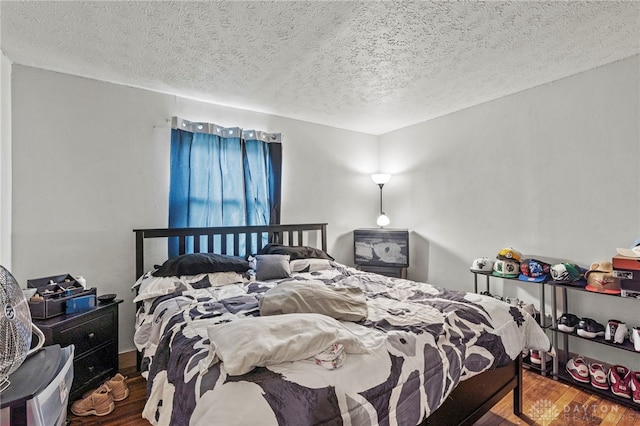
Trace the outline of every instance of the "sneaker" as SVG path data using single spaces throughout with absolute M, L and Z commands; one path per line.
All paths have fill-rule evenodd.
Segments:
M 584 383 L 590 383 L 589 369 L 586 363 L 582 357 L 577 357 L 569 360 L 566 365 L 566 370 L 574 380 Z
M 103 385 L 84 398 L 74 402 L 71 407 L 71 412 L 77 416 L 90 416 L 88 415 L 104 416 L 109 414 L 115 410 L 115 404 L 111 394 L 111 390 L 107 385 Z
M 634 350 L 638 352 L 640 352 L 640 327 L 633 327 L 631 331 L 630 338 L 630 339 L 634 346 Z
M 629 388 L 629 383 L 631 379 L 631 374 L 630 370 L 623 366 L 619 365 L 615 365 L 610 368 L 608 375 L 611 388 L 611 392 L 617 396 L 629 399 L 631 398 L 631 392 Z
M 598 363 L 591 363 L 589 366 L 589 372 L 592 386 L 599 389 L 608 390 L 609 386 L 607 376 L 607 371 L 602 364 Z
M 571 333 L 574 332 L 576 327 L 580 323 L 580 318 L 573 314 L 567 313 L 563 313 L 558 319 L 558 324 L 557 328 L 562 331 Z
M 509 297 L 505 297 L 504 300 L 506 302 L 514 306 L 519 306 L 521 302 L 520 301 L 517 297 L 513 298 Z
M 630 377 L 629 387 L 631 391 L 633 403 L 640 404 L 640 372 L 636 371 L 631 373 L 631 379 Z
M 619 322 L 616 320 L 609 320 L 606 327 L 605 334 L 605 340 L 608 342 L 612 342 L 616 330 Z
M 626 323 L 618 320 L 613 319 L 609 320 L 605 332 L 605 341 L 621 344 L 623 343 L 628 332 L 627 328 Z
M 594 320 L 589 318 L 582 318 L 578 324 L 577 329 L 577 334 L 582 337 L 592 339 L 596 337 L 603 336 L 605 335 L 605 328 L 603 324 L 598 323 Z
M 533 304 L 528 304 L 521 302 L 520 302 L 519 306 L 523 311 L 527 312 L 530 316 L 535 317 L 536 311 L 536 310 Z
M 128 386 L 126 382 L 126 377 L 119 373 L 117 373 L 114 377 L 106 381 L 103 385 L 107 385 L 108 389 L 109 388 L 114 401 L 117 402 L 121 401 L 127 398 L 129 394 L 129 390 Z M 86 398 L 92 393 L 98 391 L 100 388 L 88 391 L 82 395 L 82 398 Z
M 530 353 L 530 362 L 533 364 L 541 365 L 542 363 L 540 352 L 536 350 L 531 350 Z

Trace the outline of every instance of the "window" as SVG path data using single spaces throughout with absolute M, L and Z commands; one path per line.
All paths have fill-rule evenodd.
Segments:
M 171 136 L 171 156 L 169 206 L 169 228 L 256 225 L 277 224 L 280 220 L 281 166 L 281 151 L 280 134 L 234 128 L 225 128 L 209 123 L 194 123 L 174 117 Z M 178 255 L 177 241 L 169 242 L 169 256 Z

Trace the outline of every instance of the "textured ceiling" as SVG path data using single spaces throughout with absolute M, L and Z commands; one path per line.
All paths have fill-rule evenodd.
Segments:
M 157 2 L 109 1 L 99 2 L 1 1 L 0 6 L 2 51 L 15 63 L 163 92 L 372 134 L 380 134 L 478 104 L 640 53 L 640 1 L 573 2 L 569 1 L 489 2 L 261 2 Z

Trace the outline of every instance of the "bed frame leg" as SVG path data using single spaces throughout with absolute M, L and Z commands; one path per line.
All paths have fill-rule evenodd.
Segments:
M 516 386 L 513 390 L 513 411 L 514 415 L 519 416 L 522 414 L 522 403 L 523 393 L 522 378 L 523 372 L 522 361 L 522 357 L 518 355 L 518 359 L 515 364 L 517 380 Z

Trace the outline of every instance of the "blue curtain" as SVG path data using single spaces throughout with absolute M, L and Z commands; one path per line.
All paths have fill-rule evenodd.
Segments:
M 234 128 L 223 128 L 210 123 L 192 123 L 175 117 L 171 133 L 171 151 L 169 205 L 169 228 L 192 227 L 261 225 L 279 223 L 280 215 L 281 152 L 280 135 Z M 169 239 L 169 257 L 178 255 L 178 239 Z M 192 241 L 187 246 L 187 252 L 193 252 Z

